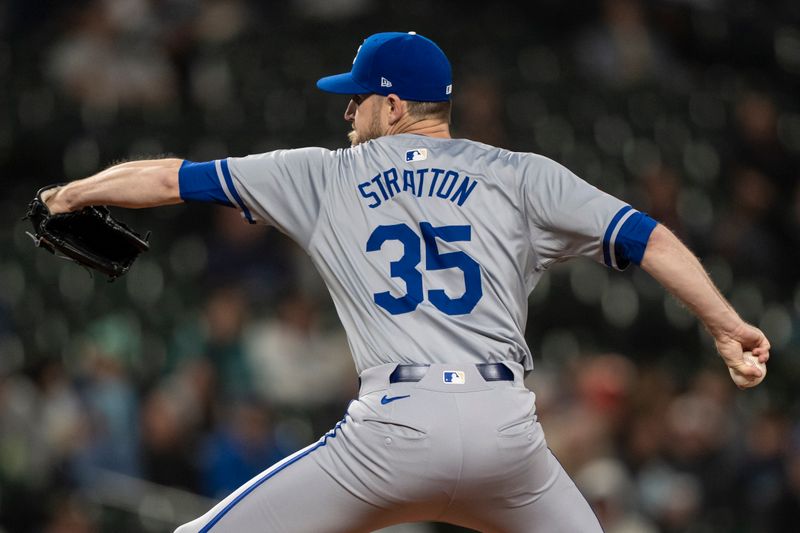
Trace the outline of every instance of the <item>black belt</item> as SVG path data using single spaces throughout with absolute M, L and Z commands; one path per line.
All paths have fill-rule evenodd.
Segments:
M 389 375 L 389 383 L 408 382 L 419 382 L 426 374 L 430 365 L 424 364 L 410 364 L 408 365 L 398 365 L 394 371 Z M 514 374 L 507 366 L 501 363 L 487 363 L 475 365 L 485 381 L 514 381 Z

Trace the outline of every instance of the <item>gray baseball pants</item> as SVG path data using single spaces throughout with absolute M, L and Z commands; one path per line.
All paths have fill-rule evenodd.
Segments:
M 536 417 L 533 393 L 524 386 L 522 367 L 515 363 L 505 363 L 513 371 L 514 381 L 485 381 L 473 365 L 432 365 L 420 382 L 388 383 L 396 364 L 385 364 L 362 372 L 359 398 L 349 405 L 345 418 L 321 439 L 257 475 L 201 517 L 178 528 L 175 533 L 280 532 L 317 533 L 368 532 L 402 522 L 433 521 L 447 522 L 485 532 L 566 533 L 591 533 L 603 531 L 588 504 L 548 448 Z M 444 383 L 443 372 L 461 370 L 464 384 Z

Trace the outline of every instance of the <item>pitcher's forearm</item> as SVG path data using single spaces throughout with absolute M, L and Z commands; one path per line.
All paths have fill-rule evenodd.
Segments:
M 181 203 L 179 188 L 178 173 L 183 160 L 174 158 L 151 160 L 135 161 L 118 164 L 88 178 L 71 182 L 56 190 L 44 199 L 53 213 L 74 211 L 89 205 L 107 205 L 131 208 L 142 208 Z
M 652 233 L 641 264 L 642 268 L 646 271 L 682 302 L 701 320 L 712 335 L 716 337 L 723 334 L 729 334 L 743 323 L 741 319 L 733 308 L 717 289 L 698 260 L 686 246 L 664 226 L 659 225 Z

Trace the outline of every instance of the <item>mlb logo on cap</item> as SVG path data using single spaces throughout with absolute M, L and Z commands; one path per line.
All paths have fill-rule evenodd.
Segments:
M 410 150 L 406 152 L 405 160 L 406 162 L 421 161 L 426 160 L 428 154 L 426 148 L 421 148 L 419 149 Z
M 447 384 L 465 384 L 465 373 L 462 371 L 443 371 L 443 382 Z

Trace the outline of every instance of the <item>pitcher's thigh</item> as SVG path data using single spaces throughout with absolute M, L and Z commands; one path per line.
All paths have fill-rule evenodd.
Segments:
M 321 468 L 313 455 L 327 452 L 326 447 L 310 447 L 271 467 L 249 481 L 203 516 L 178 528 L 175 533 L 251 533 L 264 532 L 287 533 L 299 532 L 342 533 L 370 531 L 381 525 L 377 508 L 353 496 Z
M 488 514 L 498 519 L 490 521 L 498 526 L 497 531 L 512 533 L 602 533 L 601 525 L 589 504 L 552 453 L 546 449 L 546 460 L 551 475 L 550 482 L 540 493 L 526 505 L 515 508 L 505 508 Z M 531 486 L 538 486 L 539 480 L 533 482 Z
M 455 502 L 440 520 L 488 533 L 603 533 L 597 518 L 588 503 L 551 452 L 545 447 L 537 447 L 537 453 L 518 457 L 515 470 L 506 474 L 502 479 L 482 487 L 483 491 L 475 490 L 467 497 Z

